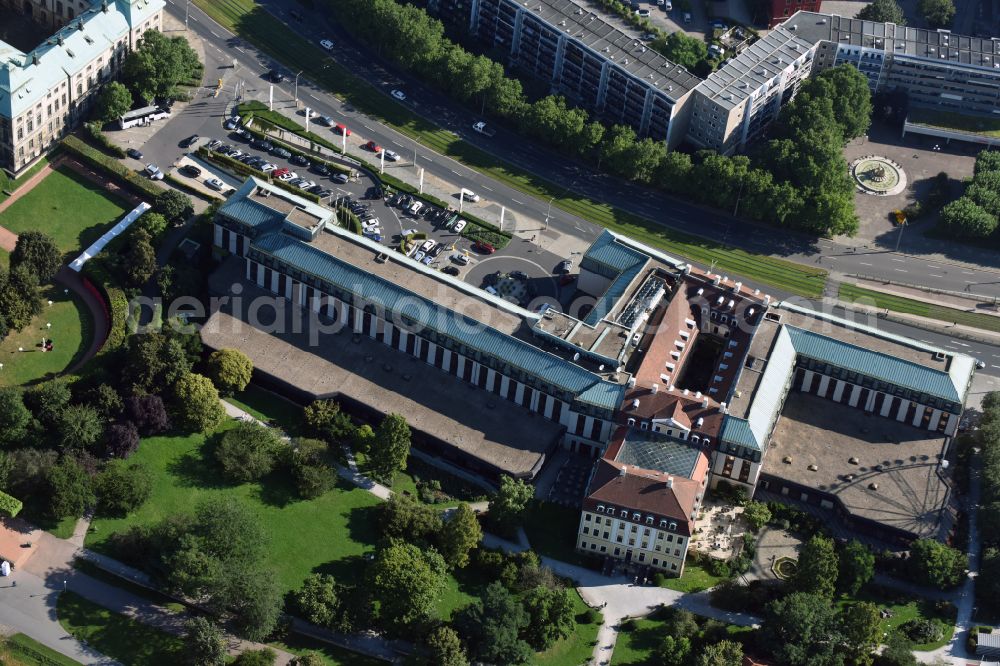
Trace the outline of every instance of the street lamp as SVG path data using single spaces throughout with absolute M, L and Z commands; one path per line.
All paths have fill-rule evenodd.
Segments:
M 301 70 L 295 75 L 294 86 L 294 98 L 297 106 L 298 98 L 297 93 L 298 81 L 300 74 L 301 76 L 302 70 Z
M 550 214 L 553 201 L 554 201 L 554 197 L 551 197 L 548 203 L 547 211 L 545 216 L 544 223 L 544 227 L 543 231 L 547 231 L 548 223 L 550 218 Z
M 189 29 L 188 28 L 188 21 L 190 4 L 190 0 L 187 0 L 185 8 L 185 30 Z
M 906 224 L 905 220 L 899 224 L 899 235 L 898 233 L 894 252 L 898 252 L 904 228 Z

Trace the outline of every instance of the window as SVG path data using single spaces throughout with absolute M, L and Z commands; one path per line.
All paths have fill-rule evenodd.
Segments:
M 674 551 L 674 555 L 675 557 L 679 557 L 680 555 L 680 551 L 679 549 L 675 549 Z
M 589 534 L 589 527 L 584 526 L 582 531 L 585 535 Z
M 603 539 L 607 540 L 609 537 L 609 533 L 608 531 L 604 531 L 603 534 Z
M 672 543 L 674 538 L 673 535 L 667 535 L 667 537 L 666 538 L 668 543 Z
M 612 525 L 612 521 L 610 518 L 606 518 L 608 519 L 605 519 L 605 524 L 606 526 L 610 526 Z
M 632 516 L 632 519 L 636 521 L 640 521 L 642 517 L 640 513 L 636 512 L 634 512 Z
M 596 550 L 597 546 L 595 545 L 597 544 L 591 543 L 590 548 L 592 550 Z
M 605 509 L 604 505 L 598 505 L 597 508 L 597 512 L 602 513 L 606 510 Z
M 640 424 L 641 431 L 642 430 L 648 430 L 648 422 L 644 421 Z
M 659 562 L 658 558 L 653 558 L 652 560 L 652 564 L 655 566 L 659 566 Z
M 672 571 L 676 571 L 677 570 L 677 566 L 675 563 L 671 563 L 670 567 Z
M 647 516 L 645 521 L 647 525 L 652 525 L 655 519 L 651 516 Z M 647 528 L 646 532 L 648 535 L 649 531 Z
M 639 553 L 638 557 L 638 561 L 643 562 L 645 559 L 645 554 L 643 553 Z
M 659 522 L 659 526 L 660 528 L 664 528 L 667 526 L 667 522 L 665 519 L 661 519 Z
M 581 548 L 584 548 L 584 550 L 587 546 L 587 542 L 583 541 L 581 541 Z
M 591 514 L 584 514 L 584 518 L 585 522 L 590 522 L 591 520 Z
M 623 543 L 623 535 L 619 534 L 618 536 L 617 534 L 616 541 L 619 543 Z
M 620 548 L 615 547 L 614 554 L 615 556 L 619 556 L 620 554 Z
M 600 545 L 600 552 L 605 553 L 606 551 L 606 546 L 602 545 L 601 547 Z

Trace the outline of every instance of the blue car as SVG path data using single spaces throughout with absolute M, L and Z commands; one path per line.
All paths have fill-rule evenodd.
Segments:
M 381 242 L 382 238 L 381 234 L 374 232 L 367 232 L 362 235 L 377 242 Z

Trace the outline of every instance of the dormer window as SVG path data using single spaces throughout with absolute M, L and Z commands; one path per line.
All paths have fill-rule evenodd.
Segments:
M 636 512 L 634 513 L 633 514 L 632 519 L 635 521 L 640 521 L 642 517 L 640 513 Z
M 626 518 L 628 517 L 628 510 L 626 509 L 622 509 L 620 512 L 620 516 Z
M 604 513 L 605 509 L 605 506 L 603 505 L 598 505 L 596 509 L 598 513 Z
M 668 529 L 671 531 L 676 531 L 677 527 L 677 526 L 676 522 L 670 522 L 669 525 Z
M 662 528 L 666 528 L 667 526 L 667 522 L 665 519 L 661 519 L 659 522 L 659 527 Z
M 654 521 L 654 518 L 651 516 L 647 516 L 646 519 L 646 524 L 648 525 L 652 525 Z

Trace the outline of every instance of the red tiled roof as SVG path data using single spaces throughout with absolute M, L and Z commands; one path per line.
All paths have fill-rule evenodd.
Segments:
M 717 403 L 703 395 L 700 400 L 695 398 L 693 394 L 684 395 L 682 390 L 661 388 L 654 394 L 650 389 L 637 386 L 627 390 L 618 418 L 619 423 L 627 424 L 629 418 L 635 418 L 637 423 L 659 419 L 672 418 L 691 430 L 693 434 L 699 433 L 714 439 L 718 434 L 724 417 Z M 632 406 L 635 399 L 639 400 L 638 408 Z M 704 419 L 701 426 L 696 425 L 699 418 Z M 702 406 L 705 401 L 709 402 L 707 407 Z

